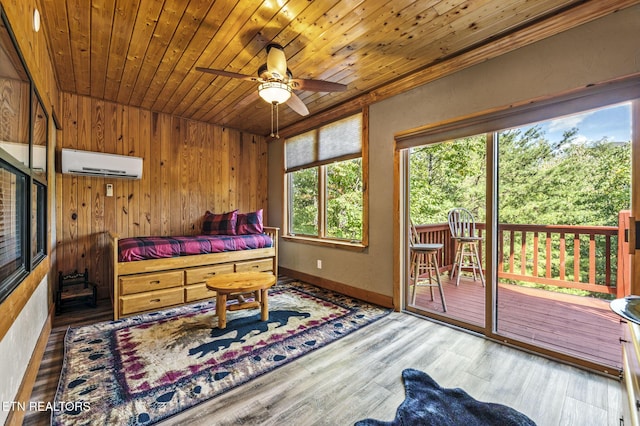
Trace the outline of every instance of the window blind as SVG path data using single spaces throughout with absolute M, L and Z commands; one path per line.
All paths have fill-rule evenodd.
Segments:
M 336 121 L 321 127 L 287 139 L 285 143 L 285 172 L 290 172 L 301 169 L 359 157 L 362 155 L 362 113 Z
M 0 281 L 4 280 L 17 270 L 21 266 L 23 266 L 22 249 L 22 214 L 19 203 L 20 191 L 24 184 L 24 177 L 17 175 L 6 169 L 0 167 Z

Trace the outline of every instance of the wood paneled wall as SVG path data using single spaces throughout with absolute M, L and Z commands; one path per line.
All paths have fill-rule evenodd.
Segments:
M 88 268 L 91 280 L 98 284 L 100 298 L 108 298 L 112 289 L 108 274 L 105 232 L 110 231 L 118 234 L 122 237 L 156 235 L 191 235 L 199 233 L 205 211 L 224 212 L 237 209 L 241 212 L 265 209 L 265 223 L 267 202 L 267 144 L 264 137 L 204 123 L 92 98 L 62 93 L 62 134 L 59 147 L 143 157 L 143 177 L 139 180 L 87 177 L 57 174 L 57 268 L 65 273 Z M 114 197 L 106 197 L 106 183 L 114 184 Z

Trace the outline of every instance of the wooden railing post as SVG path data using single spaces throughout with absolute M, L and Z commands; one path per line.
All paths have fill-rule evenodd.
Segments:
M 618 219 L 618 248 L 617 255 L 618 259 L 617 266 L 616 295 L 619 299 L 630 294 L 630 260 L 628 239 L 626 236 L 626 232 L 629 228 L 630 210 L 624 210 L 619 212 Z

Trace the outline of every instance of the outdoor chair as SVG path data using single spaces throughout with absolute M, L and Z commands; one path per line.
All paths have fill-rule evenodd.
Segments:
M 465 268 L 472 270 L 474 282 L 479 274 L 483 288 L 486 285 L 479 253 L 479 244 L 483 241 L 483 237 L 477 236 L 474 217 L 469 211 L 463 208 L 454 208 L 448 212 L 448 220 L 452 238 L 455 243 L 455 255 L 453 265 L 450 274 L 451 280 L 455 275 L 456 281 L 456 286 L 459 286 L 460 274 Z
M 412 287 L 411 305 L 415 305 L 416 295 L 416 290 L 418 286 L 430 287 L 431 300 L 434 301 L 434 287 L 438 287 L 444 312 L 446 312 L 446 303 L 441 281 L 437 257 L 439 250 L 443 248 L 443 244 L 437 243 L 421 243 L 418 233 L 412 221 L 410 221 L 411 230 L 410 247 L 410 279 Z

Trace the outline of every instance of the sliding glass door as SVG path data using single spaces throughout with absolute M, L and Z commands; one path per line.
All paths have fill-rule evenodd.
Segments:
M 397 138 L 397 148 L 404 224 L 401 230 L 407 236 L 401 253 L 405 253 L 401 279 L 404 309 L 478 332 L 497 340 L 604 372 L 615 372 L 621 368 L 620 340 L 623 328 L 619 318 L 609 308 L 609 301 L 633 292 L 629 269 L 637 277 L 639 268 L 632 267 L 627 238 L 632 205 L 632 157 L 640 158 L 632 130 L 640 109 L 632 107 L 632 100 L 607 104 L 608 97 L 597 94 L 583 102 L 559 102 L 544 109 L 483 120 L 475 119 L 467 126 L 457 122 L 454 129 L 445 127 L 442 134 L 456 138 L 440 139 L 437 127 L 423 133 L 407 132 L 407 139 Z M 451 233 L 448 213 L 455 208 L 465 208 L 474 217 L 479 267 L 486 277 L 486 287 L 474 266 L 466 262 L 455 277 L 460 242 Z M 435 244 L 446 309 L 438 290 L 414 285 L 414 266 L 411 245 L 411 222 L 418 236 L 414 243 Z M 486 129 L 471 136 L 459 136 L 465 129 Z M 418 278 L 428 278 L 428 268 L 418 274 Z

